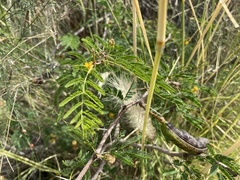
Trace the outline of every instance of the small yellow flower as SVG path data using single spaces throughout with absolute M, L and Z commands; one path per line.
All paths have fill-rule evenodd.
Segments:
M 199 90 L 197 86 L 194 86 L 191 91 L 195 94 L 197 94 Z
M 22 129 L 22 133 L 26 134 L 27 132 L 27 130 L 26 129 Z
M 76 140 L 73 140 L 72 142 L 72 146 L 73 150 L 77 150 L 78 148 L 78 144 Z
M 58 137 L 54 134 L 50 134 L 50 138 L 49 143 L 53 145 L 56 144 L 57 138 Z
M 32 150 L 34 148 L 34 144 L 32 143 L 30 143 L 29 146 Z
M 115 114 L 113 113 L 109 113 L 108 116 L 113 119 L 114 117 L 115 119 Z
M 186 45 L 188 45 L 191 40 L 191 38 L 187 38 L 184 43 Z
M 89 62 L 85 62 L 84 66 L 89 69 L 91 69 L 93 65 L 93 62 L 91 61 Z
M 72 141 L 72 146 L 76 146 L 77 145 L 77 141 L 75 140 Z
M 116 162 L 116 158 L 110 154 L 105 154 L 104 157 L 109 164 L 114 164 Z
M 115 41 L 112 37 L 109 41 L 109 44 L 113 46 L 115 45 Z

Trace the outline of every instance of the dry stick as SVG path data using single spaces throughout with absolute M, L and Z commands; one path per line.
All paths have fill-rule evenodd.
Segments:
M 172 152 L 168 150 L 162 148 L 158 146 L 150 144 L 146 144 L 145 143 L 144 148 L 150 149 L 154 149 L 160 152 L 170 156 L 172 157 L 176 156 L 174 157 L 186 158 L 192 156 L 196 156 L 194 155 L 183 152 Z M 137 148 L 141 148 L 141 144 L 135 143 L 134 143 L 129 146 L 132 146 Z M 120 142 L 119 143 L 123 144 L 126 143 L 126 140 L 122 139 L 118 141 Z
M 84 176 L 90 167 L 93 162 L 93 161 L 97 159 L 99 154 L 101 154 L 105 143 L 107 139 L 116 125 L 117 125 L 120 119 L 127 110 L 131 107 L 137 104 L 138 104 L 146 99 L 148 93 L 146 92 L 142 97 L 142 98 L 134 102 L 127 104 L 129 105 L 124 105 L 121 109 L 118 115 L 114 121 L 110 126 L 109 128 L 105 133 L 95 152 L 81 171 L 76 179 L 77 180 L 81 180 Z
M 95 180 L 99 175 L 102 171 L 102 170 L 106 163 L 106 161 L 102 161 L 97 171 L 94 175 L 91 180 Z M 114 144 L 117 140 L 117 138 L 116 140 L 117 136 L 114 136 L 115 139 L 107 144 L 102 148 L 102 153 L 106 151 L 105 150 L 109 147 L 113 145 L 113 142 Z M 138 129 L 136 129 L 134 130 L 123 139 L 122 140 L 122 141 L 126 141 L 131 135 L 135 133 Z M 121 139 L 120 141 L 117 141 L 121 143 Z
M 106 163 L 106 161 L 102 161 L 97 171 L 93 177 L 92 176 L 91 180 L 95 180 L 99 177 L 98 176 L 102 171 L 102 170 Z

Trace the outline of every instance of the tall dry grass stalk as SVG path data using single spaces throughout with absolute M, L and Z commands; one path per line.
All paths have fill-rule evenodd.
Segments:
M 167 18 L 167 0 L 159 0 L 158 3 L 158 18 L 157 33 L 156 48 L 156 52 L 154 60 L 152 75 L 148 95 L 146 108 L 144 122 L 143 126 L 142 139 L 142 149 L 144 149 L 145 140 L 147 121 L 148 121 L 149 113 L 153 96 L 154 91 L 157 77 L 158 73 L 158 70 L 162 54 L 165 43 L 166 26 Z
M 135 8 L 140 24 L 143 34 L 145 43 L 146 43 L 146 47 L 147 47 L 150 58 L 152 62 L 153 65 L 153 60 L 151 51 L 147 35 L 143 20 L 139 5 L 138 0 L 133 0 L 133 5 Z

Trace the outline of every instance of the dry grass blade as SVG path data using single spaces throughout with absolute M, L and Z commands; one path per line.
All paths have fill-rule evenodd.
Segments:
M 220 2 L 223 8 L 227 14 L 233 24 L 236 29 L 237 27 L 238 29 L 239 25 L 232 15 L 228 8 L 226 4 L 227 0 L 226 1 L 226 2 L 223 0 L 218 1 Z
M 142 17 L 142 16 L 139 5 L 138 0 L 133 0 L 133 6 L 135 6 L 136 12 L 138 16 L 140 24 L 143 34 L 146 45 L 146 46 L 148 50 L 149 55 L 153 65 L 153 60 L 151 51 L 147 35 L 146 31 Z
M 212 16 L 207 25 L 203 31 L 203 32 L 199 38 L 189 58 L 186 64 L 186 66 L 188 66 L 192 60 L 197 50 L 199 49 L 200 45 L 202 42 L 204 38 L 211 26 L 212 26 L 213 22 L 216 18 L 220 12 L 220 11 L 222 8 L 221 3 L 220 5 L 220 1 L 217 6 L 212 15 Z
M 29 159 L 10 152 L 2 149 L 0 149 L 0 155 L 3 156 L 7 156 L 9 158 L 13 159 L 17 161 L 19 161 L 30 166 L 40 170 L 42 171 L 51 172 L 58 175 L 59 173 L 60 175 L 60 172 L 56 170 L 46 166 L 40 163 L 35 162 Z
M 134 3 L 132 3 L 132 12 L 133 16 L 132 14 L 133 22 L 133 45 L 134 55 L 137 56 L 137 20 L 136 11 L 136 7 Z

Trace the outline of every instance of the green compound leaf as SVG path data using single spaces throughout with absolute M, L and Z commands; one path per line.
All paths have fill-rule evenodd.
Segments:
M 234 159 L 228 157 L 220 154 L 216 154 L 214 157 L 217 162 L 218 162 L 219 168 L 227 177 L 228 175 L 228 174 L 232 176 L 235 176 L 240 175 L 240 165 L 237 164 L 234 160 Z
M 79 46 L 80 42 L 79 37 L 75 35 L 71 34 L 66 34 L 68 35 L 65 35 L 59 39 L 62 41 L 62 46 L 64 46 L 64 50 L 69 49 L 67 48 L 71 48 L 73 50 L 77 50 Z
M 84 46 L 88 48 L 89 49 L 94 49 L 95 50 L 99 48 L 93 43 L 91 38 L 89 37 L 85 37 L 87 38 L 82 38 L 81 41 L 83 42 Z
M 152 71 L 151 67 L 150 67 L 145 64 L 141 62 L 137 62 L 135 61 L 136 57 L 134 56 L 128 56 L 127 55 L 119 57 L 112 62 L 110 63 L 113 63 L 118 66 L 130 72 L 135 75 L 140 79 L 146 82 L 150 82 L 151 76 L 151 71 Z M 155 90 L 160 91 L 161 88 L 167 91 L 168 92 L 175 93 L 175 89 L 170 85 L 163 80 L 163 76 L 162 78 L 159 74 L 157 78 Z
M 80 127 L 81 126 L 82 131 L 83 129 L 83 133 L 85 132 L 93 134 L 95 133 L 95 130 L 99 128 L 99 124 L 103 124 L 102 123 L 100 119 L 94 119 L 94 120 L 91 118 L 86 117 L 88 116 L 82 116 L 81 120 L 79 120 L 75 127 L 76 128 Z
M 220 171 L 221 169 L 222 174 L 223 174 L 228 178 L 226 179 L 233 180 L 234 180 L 234 178 L 232 174 L 231 175 L 230 171 L 225 168 L 221 166 L 219 166 Z
M 104 82 L 104 80 L 95 69 L 92 69 L 91 74 L 92 75 L 98 80 L 101 82 Z

